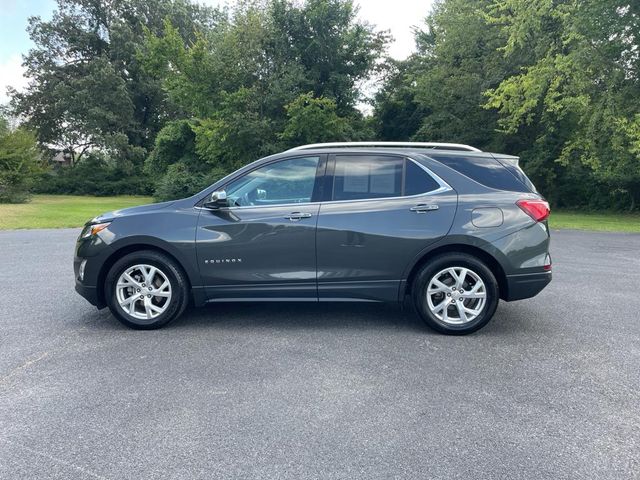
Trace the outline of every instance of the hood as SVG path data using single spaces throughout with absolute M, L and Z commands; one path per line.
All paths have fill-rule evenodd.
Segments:
M 143 205 L 102 213 L 93 219 L 88 223 L 98 223 L 110 221 L 116 219 L 116 218 L 144 213 L 165 208 L 175 203 L 175 201 L 168 201 L 170 202 L 165 202 Z

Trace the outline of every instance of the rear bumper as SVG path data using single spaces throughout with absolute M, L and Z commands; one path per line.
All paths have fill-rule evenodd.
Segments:
M 545 288 L 552 281 L 552 274 L 550 270 L 549 272 L 510 275 L 506 277 L 507 281 L 507 291 L 504 299 L 507 301 L 514 301 L 533 297 Z

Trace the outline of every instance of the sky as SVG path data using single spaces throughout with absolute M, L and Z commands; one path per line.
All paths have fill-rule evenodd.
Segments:
M 7 102 L 6 87 L 11 86 L 20 90 L 26 86 L 27 80 L 23 75 L 22 56 L 33 46 L 26 31 L 28 17 L 39 16 L 45 19 L 49 19 L 56 6 L 55 0 L 0 0 L 0 105 Z M 355 0 L 359 7 L 359 18 L 375 25 L 382 30 L 390 30 L 394 40 L 389 49 L 389 54 L 398 59 L 405 59 L 414 49 L 412 27 L 421 24 L 431 7 L 433 0 Z M 235 0 L 201 0 L 197 2 L 212 5 L 233 4 Z

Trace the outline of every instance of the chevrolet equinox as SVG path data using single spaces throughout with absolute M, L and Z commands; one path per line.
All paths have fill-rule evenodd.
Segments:
M 128 326 L 141 329 L 159 328 L 180 315 L 187 306 L 229 301 L 404 302 L 408 295 L 419 316 L 432 328 L 445 334 L 465 334 L 478 330 L 490 321 L 500 300 L 511 301 L 533 297 L 551 281 L 551 259 L 549 253 L 548 205 L 518 165 L 518 157 L 484 152 L 466 145 L 436 143 L 354 142 L 306 145 L 252 162 L 190 198 L 104 213 L 86 224 L 77 242 L 74 264 L 77 291 L 99 309 L 108 306 L 115 317 Z

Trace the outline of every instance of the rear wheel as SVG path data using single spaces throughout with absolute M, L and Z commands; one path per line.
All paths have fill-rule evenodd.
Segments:
M 112 314 L 125 325 L 138 329 L 152 329 L 161 327 L 179 316 L 184 310 L 188 302 L 188 283 L 185 275 L 177 263 L 167 256 L 155 251 L 142 251 L 129 254 L 116 261 L 106 277 L 105 288 L 105 297 Z
M 498 284 L 492 272 L 482 261 L 470 255 L 461 253 L 447 253 L 435 258 L 422 268 L 416 279 L 412 293 L 415 307 L 422 319 L 432 328 L 442 333 L 456 335 L 468 334 L 478 330 L 488 323 L 494 315 L 499 299 Z

